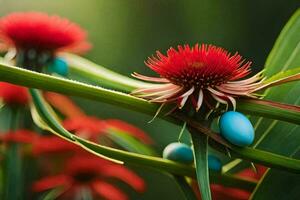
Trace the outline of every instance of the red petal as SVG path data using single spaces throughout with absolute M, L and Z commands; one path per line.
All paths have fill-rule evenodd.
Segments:
M 40 192 L 46 190 L 61 186 L 69 187 L 67 186 L 71 185 L 71 180 L 68 176 L 62 175 L 58 175 L 56 176 L 52 176 L 46 177 L 33 183 L 32 188 L 32 190 L 36 192 Z
M 218 200 L 245 200 L 249 199 L 250 195 L 251 195 L 249 192 L 242 190 L 234 188 L 224 187 L 220 185 L 211 184 L 212 195 L 213 199 Z
M 0 82 L 0 99 L 1 99 L 7 104 L 11 104 L 24 105 L 28 104 L 30 98 L 27 89 L 24 87 L 23 87 L 4 82 Z
M 51 92 L 45 92 L 44 95 L 48 102 L 53 106 L 60 112 L 64 115 L 69 118 L 74 117 L 84 116 L 85 115 L 83 111 L 68 97 L 63 95 Z
M 132 171 L 128 169 L 121 165 L 113 165 L 106 169 L 102 172 L 104 176 L 116 178 L 121 180 L 129 185 L 137 191 L 141 192 L 145 191 L 145 184 L 144 180 Z
M 105 182 L 98 181 L 94 183 L 93 182 L 92 186 L 95 192 L 99 195 L 103 197 L 107 200 L 127 200 L 128 198 L 126 194 L 124 193 L 119 189 L 112 185 Z

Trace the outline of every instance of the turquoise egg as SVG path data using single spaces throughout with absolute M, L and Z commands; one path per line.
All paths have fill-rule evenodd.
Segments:
M 194 159 L 192 149 L 187 145 L 183 143 L 175 142 L 177 143 L 172 143 L 166 146 L 166 147 L 163 152 L 163 158 L 178 162 L 185 164 L 192 164 Z
M 209 169 L 210 169 L 214 171 L 221 171 L 222 167 L 222 166 L 221 162 L 219 158 L 213 155 L 208 155 L 208 165 Z
M 231 143 L 238 146 L 243 147 L 248 146 L 253 143 L 254 139 L 254 129 L 251 123 L 247 117 L 239 112 L 230 111 L 225 113 L 221 116 L 219 123 L 220 132 L 223 137 Z
M 58 74 L 62 76 L 67 76 L 68 72 L 68 66 L 66 62 L 63 58 L 55 58 L 48 66 L 48 70 L 50 73 L 54 73 Z

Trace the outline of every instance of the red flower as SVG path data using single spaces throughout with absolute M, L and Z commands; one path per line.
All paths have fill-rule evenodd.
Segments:
M 29 103 L 29 95 L 27 89 L 24 87 L 19 86 L 4 82 L 0 82 L 0 98 L 5 104 L 14 105 L 19 105 L 23 106 Z
M 8 47 L 12 47 L 18 50 L 30 50 L 32 49 L 36 51 L 49 52 L 53 53 L 57 51 L 72 51 L 81 52 L 86 50 L 90 48 L 90 44 L 86 40 L 86 32 L 77 25 L 64 18 L 59 17 L 55 15 L 51 16 L 44 13 L 36 12 L 19 12 L 17 13 L 13 13 L 3 17 L 0 21 L 0 38 L 4 43 Z
M 220 47 L 204 44 L 200 45 L 196 44 L 194 47 L 184 46 L 178 46 L 178 51 L 171 47 L 168 51 L 166 56 L 157 51 L 157 57 L 150 58 L 144 63 L 149 67 L 160 75 L 160 77 L 149 77 L 134 73 L 133 76 L 142 80 L 160 83 L 150 88 L 140 88 L 132 93 L 136 95 L 148 99 L 153 102 L 158 102 L 162 103 L 169 102 L 177 102 L 179 109 L 183 107 L 189 98 L 198 112 L 204 100 L 206 102 L 213 97 L 218 103 L 228 104 L 229 101 L 234 107 L 236 103 L 234 97 L 243 96 L 255 97 L 252 92 L 261 85 L 262 74 L 259 73 L 249 79 L 239 80 L 245 78 L 250 72 L 250 68 L 251 62 L 245 62 L 238 53 L 232 55 Z
M 64 187 L 64 194 L 59 198 L 64 199 L 74 199 L 74 196 L 82 189 L 89 189 L 95 197 L 96 196 L 101 197 L 108 200 L 124 200 L 128 199 L 126 194 L 119 189 L 115 186 L 109 183 L 109 179 L 115 179 L 120 180 L 130 186 L 134 189 L 139 192 L 143 192 L 145 189 L 145 184 L 143 180 L 137 175 L 132 171 L 128 169 L 121 165 L 118 165 L 103 159 L 91 155 L 89 156 L 75 156 L 67 161 L 63 170 L 62 173 L 55 176 L 46 177 L 34 183 L 33 190 L 38 192 L 42 191 L 60 186 Z

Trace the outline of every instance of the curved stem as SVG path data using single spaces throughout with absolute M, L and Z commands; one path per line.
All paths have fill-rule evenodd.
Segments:
M 100 154 L 114 159 L 119 160 L 132 165 L 136 165 L 144 167 L 149 167 L 153 169 L 157 169 L 179 175 L 186 176 L 195 177 L 195 169 L 193 166 L 180 164 L 175 162 L 157 157 L 138 154 L 125 151 L 97 144 L 86 140 L 75 135 L 71 138 L 65 138 L 67 135 L 60 130 L 64 129 L 56 119 L 51 114 L 50 108 L 44 102 L 42 97 L 37 90 L 29 89 L 33 97 L 33 102 L 37 109 L 39 114 L 43 121 L 48 123 L 50 129 L 58 131 L 55 133 L 75 144 L 80 146 L 89 151 L 98 155 Z M 223 182 L 230 185 L 235 186 L 237 184 L 244 189 L 251 190 L 255 187 L 255 183 L 247 180 L 227 175 L 224 176 L 220 174 L 216 173 L 212 173 L 211 177 L 219 183 Z M 73 141 L 70 139 L 76 139 Z M 57 121 L 54 123 L 52 122 Z

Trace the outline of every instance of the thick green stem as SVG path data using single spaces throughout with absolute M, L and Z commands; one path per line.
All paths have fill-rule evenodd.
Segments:
M 77 96 L 110 104 L 147 114 L 154 116 L 160 105 L 148 102 L 148 101 L 123 93 L 110 90 L 86 84 L 80 82 L 56 77 L 31 71 L 23 69 L 17 67 L 7 66 L 3 64 L 0 64 L 0 80 L 29 87 L 61 93 L 73 96 Z M 238 101 L 238 110 L 255 115 L 264 116 L 275 119 L 284 121 L 300 123 L 300 111 L 289 109 L 287 110 L 281 107 L 278 107 L 273 104 L 263 104 L 247 100 Z M 172 118 L 163 115 L 168 109 L 162 111 L 160 117 L 173 121 Z

